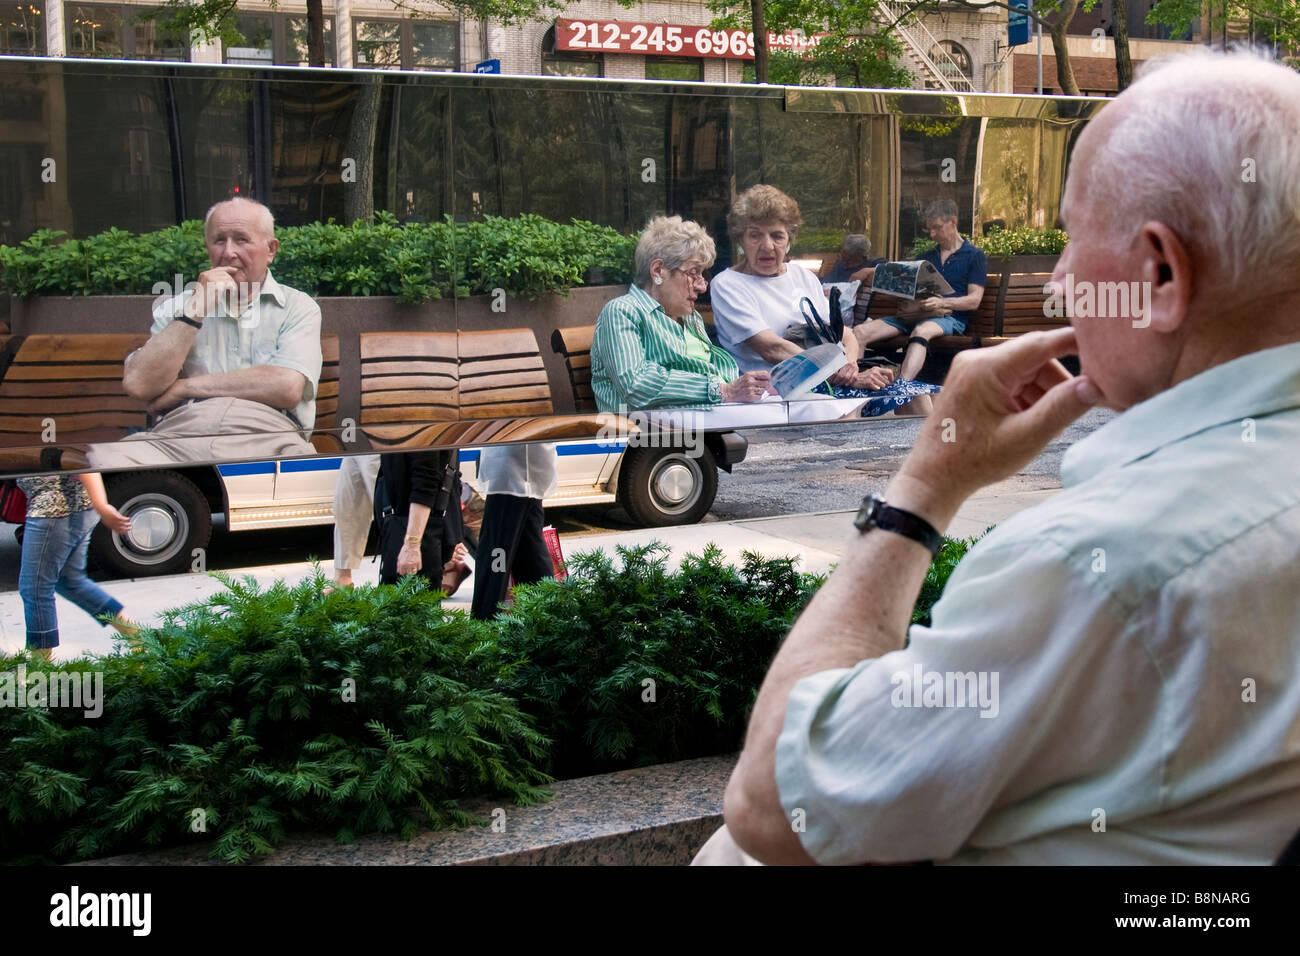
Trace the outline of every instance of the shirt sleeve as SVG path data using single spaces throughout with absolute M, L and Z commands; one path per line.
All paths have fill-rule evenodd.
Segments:
M 913 626 L 907 648 L 842 669 L 810 675 L 793 687 L 776 750 L 776 778 L 786 815 L 803 810 L 802 846 L 821 863 L 899 862 L 950 859 L 965 847 L 998 847 L 1028 831 L 1090 826 L 1092 809 L 1101 805 L 1111 813 L 1142 799 L 1158 804 L 1158 752 L 1148 776 L 1099 784 L 1103 769 L 1126 763 L 1135 747 L 1131 728 L 1154 720 L 1160 676 L 1121 613 L 1100 587 L 1088 587 L 1086 567 L 1072 567 L 1060 545 L 1016 538 L 972 549 L 954 573 L 928 627 Z M 1050 813 L 1023 808 L 1048 789 L 1054 793 Z
M 323 364 L 323 356 L 321 344 L 321 310 L 311 297 L 294 290 L 287 293 L 290 297 L 286 317 L 278 333 L 275 350 L 264 364 L 287 368 L 300 372 L 306 378 L 301 401 L 310 401 L 314 399 Z
M 987 255 L 977 247 L 973 247 L 975 253 L 972 257 L 971 264 L 967 278 L 967 288 L 957 292 L 958 296 L 968 294 L 969 285 L 987 286 Z
M 739 280 L 728 270 L 718 276 L 711 285 L 710 298 L 714 314 L 714 321 L 722 346 L 729 349 L 742 344 L 759 333 L 771 330 L 762 316 L 757 298 L 744 282 Z
M 631 410 L 647 409 L 673 404 L 713 405 L 719 379 L 714 382 L 715 388 L 711 388 L 711 378 L 706 374 L 668 368 L 649 359 L 642 341 L 643 318 L 634 308 L 629 308 L 614 300 L 605 307 L 598 319 L 593 337 L 592 354 L 599 359 L 609 376 L 616 391 Z

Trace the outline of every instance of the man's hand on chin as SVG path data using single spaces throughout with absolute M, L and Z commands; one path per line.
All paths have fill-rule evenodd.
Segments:
M 159 416 L 173 409 L 194 396 L 190 392 L 187 386 L 187 379 L 179 378 L 160 395 L 148 404 L 148 413 L 152 416 Z

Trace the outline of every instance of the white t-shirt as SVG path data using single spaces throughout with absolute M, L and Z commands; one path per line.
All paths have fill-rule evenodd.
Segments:
M 753 276 L 728 268 L 711 282 L 710 293 L 716 329 L 721 346 L 734 356 L 742 372 L 771 369 L 772 364 L 744 343 L 758 333 L 769 329 L 781 338 L 791 323 L 803 323 L 800 301 L 805 296 L 811 299 L 823 321 L 828 319 L 826 300 L 820 281 L 813 273 L 796 264 L 787 263 L 785 273 L 772 277 Z

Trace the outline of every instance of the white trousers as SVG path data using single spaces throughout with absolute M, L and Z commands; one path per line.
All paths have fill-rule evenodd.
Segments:
M 380 465 L 380 457 L 376 455 L 356 455 L 343 457 L 336 486 L 333 510 L 335 519 L 334 532 L 334 566 L 336 570 L 355 570 L 361 565 L 373 515 L 373 496 Z

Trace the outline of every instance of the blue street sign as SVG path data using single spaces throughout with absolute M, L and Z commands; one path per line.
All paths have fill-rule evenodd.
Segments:
M 1025 13 L 1014 11 L 1008 11 L 1008 45 L 1012 46 L 1025 44 L 1029 42 L 1030 28 L 1030 21 Z M 1010 6 L 1017 7 L 1023 10 L 1028 10 L 1030 6 L 1029 0 L 1008 0 Z
M 501 74 L 501 61 L 497 57 L 476 63 L 473 72 L 478 73 Z

